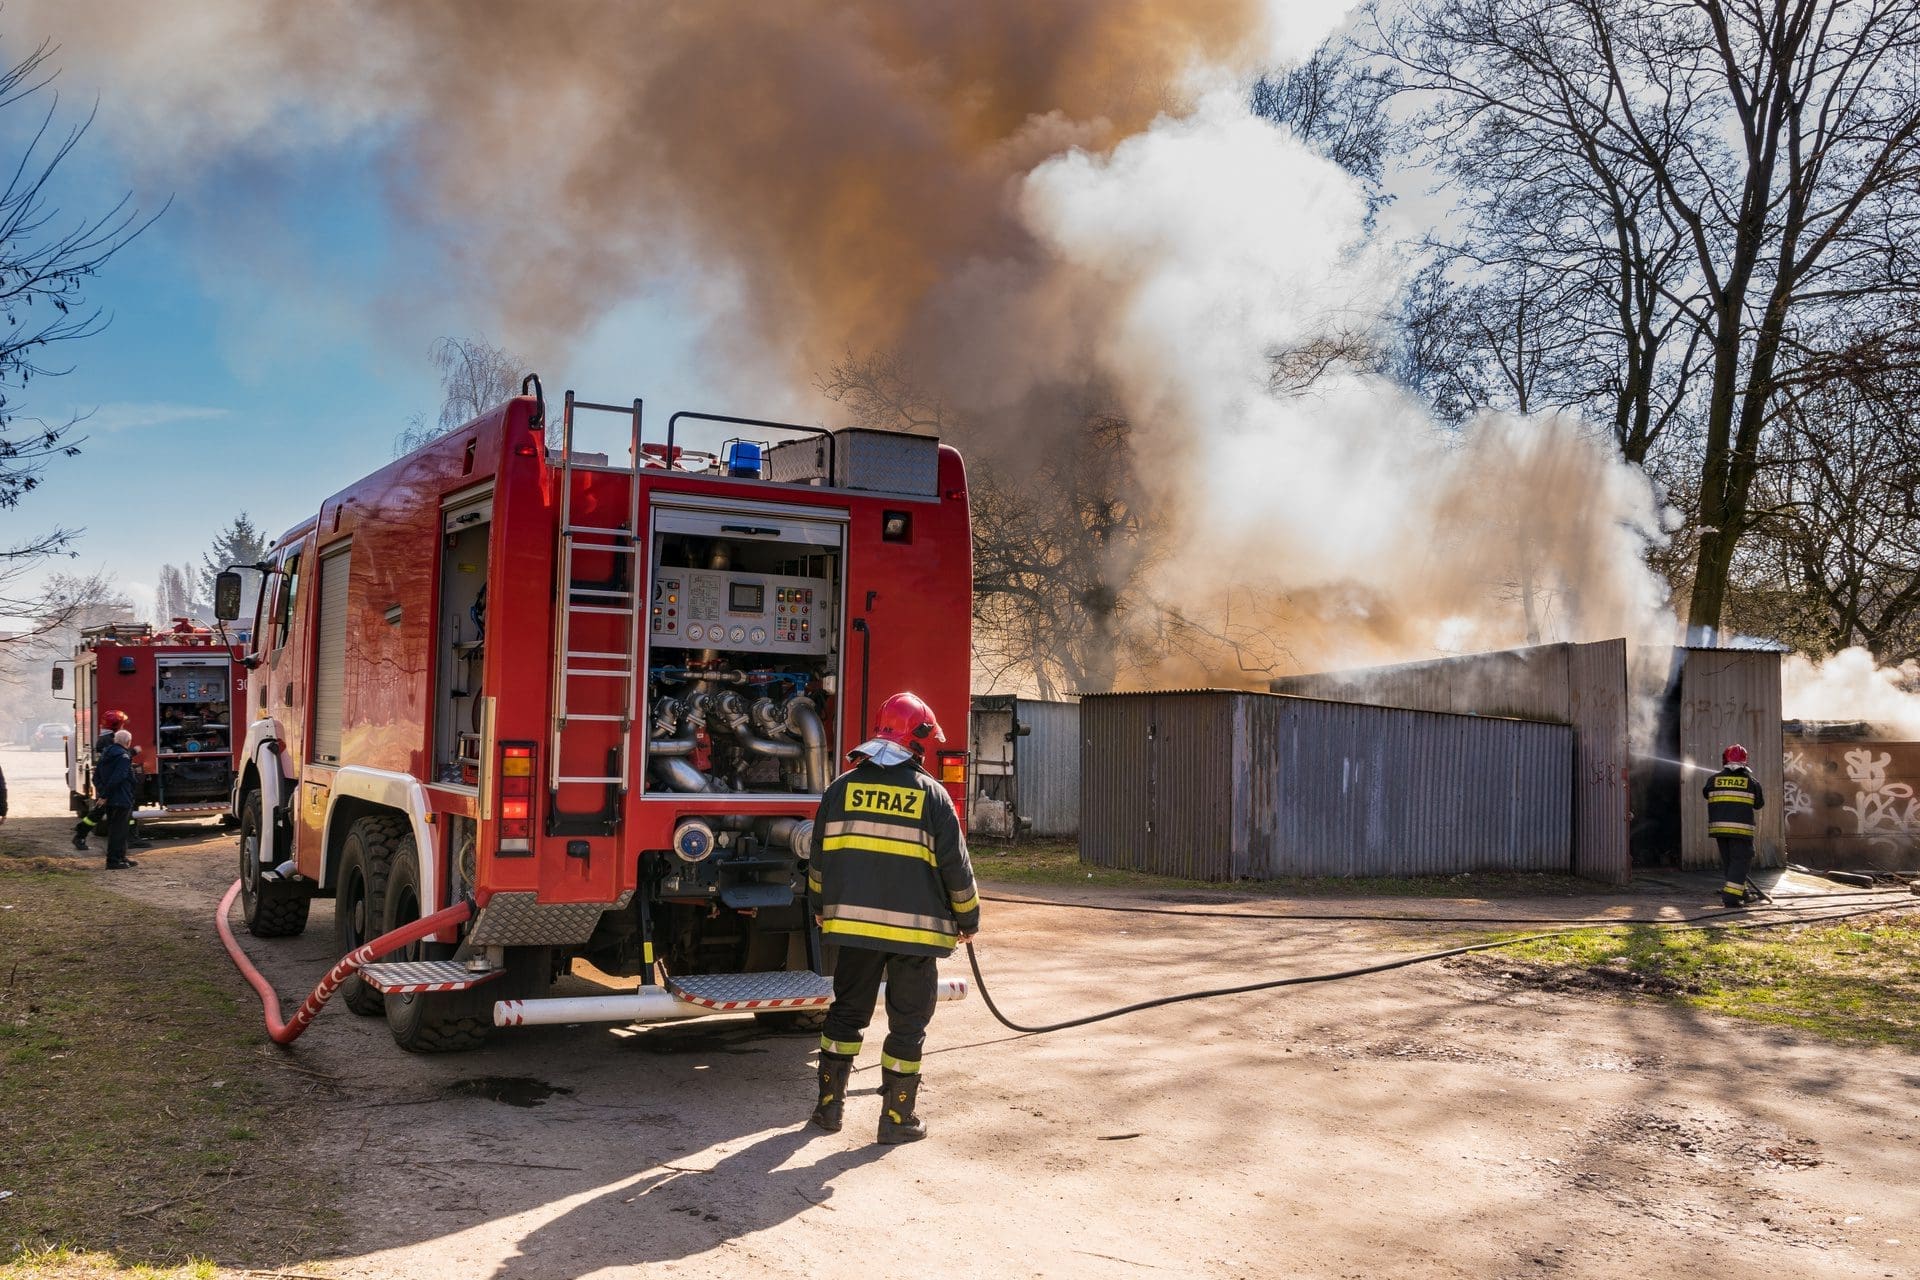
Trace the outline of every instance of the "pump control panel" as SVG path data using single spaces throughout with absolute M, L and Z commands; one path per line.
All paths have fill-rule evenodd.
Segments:
M 672 568 L 656 570 L 651 601 L 650 630 L 656 644 L 787 654 L 823 654 L 828 652 L 828 630 L 832 606 L 829 580 L 726 571 Z

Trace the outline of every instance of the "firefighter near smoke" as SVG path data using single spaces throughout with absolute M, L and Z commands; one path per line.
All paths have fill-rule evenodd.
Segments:
M 285 1025 L 235 939 L 228 946 L 267 1002 L 276 1040 L 289 1041 L 336 991 L 355 1012 L 385 1015 L 396 1043 L 414 1052 L 473 1048 L 498 1026 L 603 1017 L 634 1021 L 741 1010 L 791 1020 L 814 1018 L 829 1003 L 832 956 L 805 906 L 806 873 L 818 797 L 886 691 L 912 686 L 942 705 L 966 705 L 969 669 L 971 549 L 965 468 L 937 439 L 681 413 L 650 438 L 641 401 L 600 405 L 568 396 L 551 429 L 537 378 L 516 398 L 334 495 L 273 545 L 246 666 L 253 672 L 230 814 L 240 829 L 237 895 L 246 929 L 259 938 L 302 933 L 313 898 L 332 898 L 342 964 Z M 550 1001 L 544 991 L 577 958 L 640 985 L 634 993 Z M 576 420 L 591 413 L 626 436 L 624 462 L 575 448 Z M 967 756 L 959 745 L 930 755 L 928 770 L 960 800 Z M 689 446 L 689 431 L 728 438 L 713 452 Z

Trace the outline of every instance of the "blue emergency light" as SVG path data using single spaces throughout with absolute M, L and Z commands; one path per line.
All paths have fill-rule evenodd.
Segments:
M 728 476 L 738 478 L 758 478 L 761 472 L 762 458 L 762 446 L 756 441 L 732 441 L 727 445 L 725 453 L 725 465 Z

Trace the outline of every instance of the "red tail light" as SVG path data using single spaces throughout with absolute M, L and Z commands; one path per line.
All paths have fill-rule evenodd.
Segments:
M 535 746 L 530 743 L 503 743 L 498 763 L 499 793 L 499 848 L 504 851 L 525 851 L 530 849 L 533 824 L 535 761 Z

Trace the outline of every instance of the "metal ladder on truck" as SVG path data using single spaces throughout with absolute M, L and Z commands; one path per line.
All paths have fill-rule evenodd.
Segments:
M 549 829 L 553 834 L 610 834 L 616 830 L 632 778 L 632 738 L 640 707 L 644 567 L 640 562 L 644 541 L 640 534 L 643 401 L 637 398 L 625 406 L 579 401 L 570 389 L 565 395 L 560 446 L 560 516 L 556 564 L 558 589 L 552 721 L 548 747 Z M 577 469 L 621 475 L 621 468 L 576 463 L 573 445 L 576 408 L 631 416 L 631 432 L 625 520 L 615 525 L 579 523 L 574 500 L 574 474 Z M 585 725 L 617 725 L 617 736 L 599 772 L 562 773 L 565 748 L 582 736 Z M 567 812 L 558 803 L 562 786 L 601 785 L 606 798 L 596 812 Z M 576 586 L 576 562 L 583 557 L 611 557 L 617 570 L 600 586 Z M 576 633 L 583 630 L 604 636 L 610 628 L 588 619 L 617 618 L 620 647 L 584 646 Z M 608 684 L 619 687 L 618 711 L 606 711 Z

